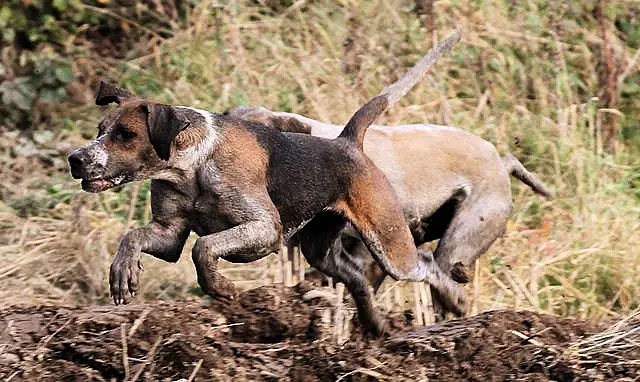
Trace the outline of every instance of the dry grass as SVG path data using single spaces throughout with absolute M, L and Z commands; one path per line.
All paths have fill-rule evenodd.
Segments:
M 385 115 L 381 123 L 418 122 L 452 124 L 487 138 L 501 150 L 515 153 L 556 191 L 556 200 L 547 203 L 513 180 L 515 206 L 506 236 L 494 244 L 479 263 L 473 284 L 469 286 L 474 312 L 498 308 L 520 308 L 600 320 L 632 312 L 640 303 L 640 204 L 624 182 L 639 166 L 636 149 L 619 145 L 616 156 L 602 156 L 602 115 L 611 111 L 598 108 L 596 63 L 592 47 L 601 39 L 597 33 L 565 21 L 563 33 L 550 33 L 546 28 L 552 19 L 531 3 L 519 14 L 508 14 L 508 1 L 487 1 L 482 9 L 448 0 L 436 2 L 436 32 L 428 36 L 410 11 L 410 2 L 344 0 L 337 2 L 299 2 L 282 13 L 273 15 L 240 1 L 227 8 L 211 7 L 204 1 L 189 15 L 189 28 L 177 30 L 172 38 L 149 40 L 149 54 L 130 58 L 111 66 L 112 76 L 138 93 L 163 101 L 219 111 L 238 104 L 263 105 L 276 110 L 288 110 L 335 123 L 344 122 L 356 108 L 396 78 L 438 39 L 458 25 L 463 29 L 463 41 L 454 53 L 437 64 L 432 75 Z M 3 201 L 0 207 L 0 296 L 4 302 L 20 299 L 76 304 L 108 303 L 107 271 L 120 236 L 129 227 L 140 225 L 150 217 L 147 186 L 128 185 L 119 193 L 84 195 L 65 173 L 64 154 L 93 133 L 101 112 L 91 104 L 63 113 L 74 129 L 55 133 L 35 146 L 36 152 L 51 149 L 52 165 L 44 168 L 38 154 L 25 155 L 18 164 L 6 159 L 0 174 L 9 183 L 2 188 Z M 190 262 L 190 242 L 178 264 L 165 264 L 146 256 L 140 300 L 171 299 L 197 293 L 193 266 Z M 225 266 L 224 271 L 242 290 L 273 282 L 295 283 L 300 277 L 300 263 L 289 263 L 276 255 L 254 264 Z M 386 282 L 378 296 L 378 306 L 390 310 L 414 309 L 423 322 L 430 322 L 428 297 L 423 288 L 404 283 Z M 343 40 L 350 35 L 358 36 L 353 50 L 356 66 L 349 74 L 344 72 Z M 19 138 L 9 134 L 2 138 L 3 157 L 12 156 Z M 614 47 L 631 58 L 634 52 L 614 37 Z M 570 31 L 572 24 L 583 37 L 578 43 Z M 539 25 L 531 23 L 530 15 L 539 16 Z
M 602 332 L 575 343 L 570 346 L 565 353 L 565 356 L 578 362 L 584 364 L 597 364 L 601 368 L 614 368 L 618 365 L 629 365 L 640 366 L 640 308 L 630 315 L 619 321 Z

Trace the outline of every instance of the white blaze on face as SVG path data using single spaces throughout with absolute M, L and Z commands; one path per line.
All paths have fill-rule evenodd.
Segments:
M 89 159 L 89 163 L 90 163 L 104 167 L 106 167 L 108 160 L 109 155 L 103 144 L 97 139 L 86 146 L 86 152 Z

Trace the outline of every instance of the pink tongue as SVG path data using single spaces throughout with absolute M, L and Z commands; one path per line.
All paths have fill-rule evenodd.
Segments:
M 91 183 L 93 183 L 95 188 L 102 189 L 107 187 L 110 186 L 110 181 L 101 179 L 102 180 L 96 180 Z

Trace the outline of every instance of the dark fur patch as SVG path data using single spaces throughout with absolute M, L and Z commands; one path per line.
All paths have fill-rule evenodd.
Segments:
M 120 88 L 102 81 L 100 81 L 97 88 L 95 97 L 95 101 L 96 105 L 102 106 L 107 105 L 111 103 L 117 103 L 119 104 L 126 99 L 133 97 L 132 93 L 125 89 Z
M 336 159 L 351 157 L 348 146 L 340 143 L 326 144 L 326 140 L 304 134 L 286 133 L 247 121 L 243 121 L 268 154 L 267 187 L 270 197 L 279 210 L 285 233 L 294 229 L 302 222 L 306 222 L 324 208 L 334 204 L 337 199 L 349 189 L 354 173 L 360 172 L 358 161 Z
M 178 134 L 189 125 L 189 121 L 179 118 L 176 114 L 172 106 L 156 104 L 143 105 L 147 112 L 147 122 L 149 130 L 149 139 L 159 157 L 164 160 L 169 160 L 171 144 Z

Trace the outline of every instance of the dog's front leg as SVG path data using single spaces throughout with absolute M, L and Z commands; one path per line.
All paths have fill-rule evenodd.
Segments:
M 141 251 L 170 262 L 176 262 L 179 258 L 189 233 L 188 229 L 178 226 L 167 226 L 153 221 L 143 227 L 134 229 L 126 233 L 121 240 L 115 257 L 110 269 L 109 279 L 111 295 L 116 305 L 128 302 L 129 294 L 134 297 L 139 285 L 139 277 L 143 268 L 141 260 Z
M 255 261 L 279 249 L 282 239 L 280 223 L 272 221 L 251 221 L 221 232 L 201 237 L 196 242 L 192 251 L 192 258 L 196 267 L 198 282 L 204 292 L 215 298 L 221 297 L 232 300 L 236 294 L 235 289 L 231 281 L 218 273 L 217 267 L 218 259 L 223 258 L 231 262 L 244 263 Z

